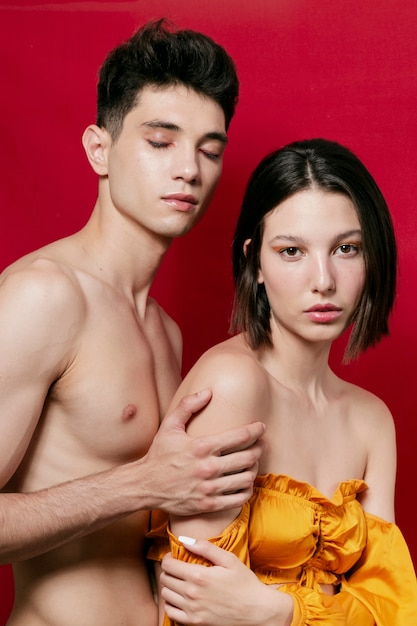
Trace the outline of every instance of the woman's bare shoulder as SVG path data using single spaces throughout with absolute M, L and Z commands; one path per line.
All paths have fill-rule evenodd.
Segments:
M 260 405 L 268 397 L 267 388 L 269 381 L 264 369 L 259 363 L 255 355 L 245 343 L 241 336 L 237 336 L 220 343 L 206 351 L 196 363 L 184 379 L 177 395 L 182 396 L 186 393 L 191 393 L 203 388 L 210 388 L 212 392 L 212 400 L 202 414 L 203 420 L 199 420 L 200 424 L 204 421 L 213 425 L 218 421 L 218 430 L 225 422 L 228 428 L 253 421 L 261 409 Z
M 394 419 L 387 405 L 380 397 L 369 391 L 352 384 L 346 391 L 350 394 L 349 417 L 357 437 L 358 446 L 363 445 L 365 450 L 366 458 L 366 464 L 363 477 L 369 488 L 361 495 L 360 500 L 364 510 L 389 521 L 394 521 L 394 499 L 397 456 L 395 426 Z
M 341 387 L 351 419 L 357 424 L 364 436 L 368 435 L 371 439 L 378 434 L 381 435 L 386 431 L 387 436 L 392 437 L 394 433 L 394 421 L 390 410 L 385 401 L 372 392 L 355 384 L 344 381 L 341 381 Z
M 218 390 L 232 388 L 236 385 L 241 389 L 241 385 L 245 384 L 249 386 L 263 383 L 267 378 L 265 370 L 258 360 L 255 352 L 249 348 L 242 335 L 238 335 L 216 345 L 205 352 L 199 359 L 190 372 L 190 375 L 198 376 L 202 375 L 207 378 L 216 383 Z

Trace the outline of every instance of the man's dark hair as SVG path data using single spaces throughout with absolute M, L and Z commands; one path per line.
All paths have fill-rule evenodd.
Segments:
M 307 189 L 316 189 L 343 194 L 351 200 L 356 209 L 361 227 L 365 270 L 365 283 L 360 299 L 351 319 L 353 326 L 344 358 L 345 363 L 355 358 L 370 346 L 374 346 L 388 332 L 388 319 L 394 303 L 396 288 L 397 254 L 393 225 L 387 204 L 373 177 L 359 159 L 348 149 L 337 143 L 321 139 L 311 139 L 290 144 L 270 154 L 261 161 L 251 176 L 245 194 L 235 233 L 233 245 L 233 268 L 236 291 L 231 326 L 232 333 L 239 330 L 245 332 L 249 345 L 254 349 L 271 345 L 270 308 L 264 285 L 258 283 L 258 273 L 260 266 L 260 254 L 265 216 L 290 196 Z M 250 243 L 244 251 L 244 242 L 249 239 Z
M 129 39 L 118 46 L 108 54 L 100 70 L 97 92 L 97 125 L 106 128 L 114 141 L 121 132 L 124 118 L 136 105 L 141 92 L 146 86 L 163 87 L 174 85 L 183 85 L 215 101 L 223 109 L 227 129 L 233 116 L 238 97 L 239 83 L 234 62 L 225 50 L 206 35 L 192 30 L 180 30 L 175 28 L 164 19 L 145 24 Z

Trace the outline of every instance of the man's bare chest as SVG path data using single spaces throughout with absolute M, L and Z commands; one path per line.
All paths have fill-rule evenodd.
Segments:
M 67 369 L 51 388 L 41 419 L 41 427 L 38 431 L 37 453 L 44 451 L 47 456 L 59 447 L 62 454 L 54 460 L 62 466 L 63 476 L 69 471 L 75 457 L 83 468 L 79 473 L 93 472 L 111 466 L 140 458 L 147 452 L 164 414 L 179 383 L 180 376 L 179 367 L 173 348 L 162 326 L 155 325 L 154 332 L 146 334 L 134 315 L 121 315 L 117 308 L 115 312 L 108 310 L 100 317 L 96 317 L 86 327 Z

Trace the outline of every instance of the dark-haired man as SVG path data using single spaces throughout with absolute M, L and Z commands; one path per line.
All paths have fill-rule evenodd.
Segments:
M 227 130 L 237 101 L 238 83 L 233 62 L 222 48 L 199 32 L 171 30 L 163 21 L 149 24 L 108 55 L 99 74 L 97 123 L 87 127 L 82 139 L 89 162 L 99 178 L 98 198 L 89 220 L 81 231 L 27 255 L 5 270 L 0 281 L 0 396 L 1 444 L 0 544 L 3 562 L 13 562 L 16 594 L 9 626 L 154 625 L 158 621 L 144 560 L 144 542 L 150 509 L 157 508 L 181 514 L 239 506 L 249 497 L 262 444 L 256 442 L 264 429 L 259 423 L 216 439 L 193 440 L 184 433 L 187 419 L 210 399 L 209 390 L 185 399 L 155 433 L 180 380 L 181 338 L 178 327 L 148 294 L 154 277 L 172 239 L 186 234 L 204 215 L 220 177 Z

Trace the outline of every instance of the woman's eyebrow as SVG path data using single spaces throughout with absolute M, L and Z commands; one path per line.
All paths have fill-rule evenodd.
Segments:
M 296 243 L 303 242 L 304 240 L 301 236 L 297 236 L 284 234 L 277 234 L 271 239 L 270 243 L 272 243 L 275 241 L 282 241 L 290 243 Z
M 306 240 L 300 235 L 282 234 L 275 235 L 270 241 L 271 244 L 277 241 L 292 243 L 305 243 Z M 337 234 L 332 241 L 336 242 L 353 236 L 360 237 L 363 235 L 361 229 L 353 229 Z
M 348 231 L 338 234 L 340 235 L 337 235 L 336 239 L 341 239 L 348 238 L 354 236 L 362 236 L 362 232 L 361 229 L 353 229 Z

